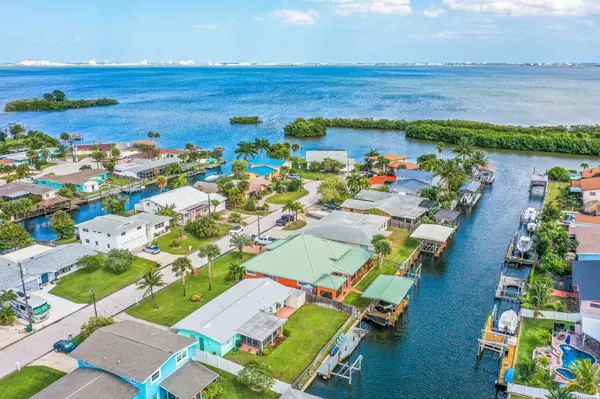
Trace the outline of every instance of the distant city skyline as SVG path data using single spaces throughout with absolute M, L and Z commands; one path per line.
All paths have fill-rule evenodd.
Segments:
M 157 0 L 106 1 L 98 3 L 57 0 L 53 2 L 14 2 L 3 5 L 3 17 L 0 23 L 0 63 L 16 63 L 26 60 L 48 60 L 52 62 L 121 62 L 137 63 L 143 60 L 178 63 L 183 60 L 192 60 L 198 63 L 214 62 L 296 63 L 437 63 L 460 62 L 588 63 L 600 62 L 597 46 L 600 41 L 600 0 L 263 0 L 259 1 L 223 0 L 210 2 L 198 0 L 174 0 L 167 4 Z

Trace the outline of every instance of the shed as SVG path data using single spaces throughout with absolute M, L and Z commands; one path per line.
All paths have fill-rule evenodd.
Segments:
M 297 290 L 292 292 L 285 302 L 286 305 L 295 309 L 299 309 L 301 306 L 305 304 L 306 300 L 306 292 L 299 290 Z

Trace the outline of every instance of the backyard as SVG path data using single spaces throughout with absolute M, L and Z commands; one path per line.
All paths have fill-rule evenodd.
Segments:
M 280 395 L 272 391 L 258 392 L 252 390 L 237 383 L 235 376 L 223 370 L 208 365 L 204 365 L 219 374 L 219 380 L 224 389 L 223 393 L 218 398 L 237 399 L 276 399 L 280 397 Z
M 151 298 L 147 298 L 125 311 L 131 316 L 170 327 L 234 285 L 234 281 L 228 279 L 229 267 L 230 263 L 237 260 L 239 252 L 226 254 L 212 262 L 212 291 L 208 291 L 208 266 L 199 269 L 197 275 L 186 276 L 187 297 L 183 297 L 182 281 L 178 280 L 155 294 L 155 300 L 160 309 L 155 309 Z M 191 302 L 190 297 L 197 292 L 203 294 L 203 300 L 198 302 Z M 244 253 L 243 262 L 249 259 L 255 255 Z
M 285 324 L 284 329 L 287 339 L 268 356 L 258 356 L 235 349 L 226 354 L 225 358 L 242 365 L 249 360 L 253 359 L 268 364 L 273 369 L 274 377 L 284 382 L 291 383 L 301 375 L 327 343 L 345 322 L 349 318 L 346 314 L 311 304 L 306 304 L 293 313 Z
M 292 173 L 297 173 L 301 175 L 302 179 L 313 180 L 323 180 L 331 176 L 339 176 L 339 174 L 330 173 L 318 172 L 303 170 L 301 171 L 297 169 L 292 169 Z
M 65 375 L 64 372 L 44 366 L 28 366 L 1 379 L 0 382 L 0 390 L 2 399 L 27 399 L 53 383 Z
M 344 299 L 344 303 L 352 305 L 361 310 L 365 310 L 371 301 L 372 300 L 366 298 L 362 298 L 360 293 L 355 292 L 349 292 Z M 379 275 L 379 270 L 376 263 L 364 278 L 356 285 L 355 289 L 359 291 L 364 292 L 373 282 Z M 397 265 L 392 262 L 384 260 L 382 267 L 382 274 L 387 275 L 394 275 L 398 270 Z
M 173 227 L 168 233 L 161 236 L 156 239 L 158 246 L 165 252 L 177 255 L 186 255 L 197 250 L 201 246 L 205 245 L 218 239 L 226 235 L 227 233 L 232 227 L 231 225 L 219 223 L 219 237 L 201 238 L 189 233 L 184 232 L 184 238 L 180 240 L 179 234 Z M 172 246 L 176 241 L 179 246 Z M 192 250 L 188 251 L 191 245 Z
M 121 274 L 114 274 L 102 268 L 91 272 L 84 270 L 79 270 L 72 273 L 61 278 L 57 285 L 51 289 L 50 293 L 66 299 L 76 303 L 92 303 L 91 288 L 95 289 L 95 293 L 96 301 L 138 280 L 151 268 L 155 267 L 156 263 L 146 259 L 136 257 L 131 267 Z
M 546 196 L 545 201 L 546 203 L 555 202 L 556 202 L 559 197 L 561 194 L 561 192 L 564 188 L 569 186 L 569 183 L 566 182 L 550 181 L 548 185 L 548 192 Z
M 417 247 L 419 243 L 416 239 L 410 237 L 411 233 L 407 230 L 394 228 L 387 229 L 393 233 L 387 239 L 392 242 L 392 254 L 387 257 L 389 260 L 398 264 L 402 264 L 412 253 Z
M 267 198 L 266 202 L 273 204 L 278 204 L 283 205 L 290 201 L 295 201 L 304 196 L 308 194 L 308 191 L 302 187 L 302 190 L 279 193 Z

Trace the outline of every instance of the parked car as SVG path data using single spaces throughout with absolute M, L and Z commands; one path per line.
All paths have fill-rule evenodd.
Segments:
M 331 210 L 339 210 L 342 208 L 334 203 L 329 202 L 325 204 L 325 207 Z
M 298 180 L 300 179 L 300 175 L 296 173 L 292 173 L 289 175 L 291 179 Z
M 159 246 L 155 245 L 150 245 L 143 248 L 143 252 L 146 252 L 155 255 L 161 252 L 161 248 Z
M 284 226 L 291 222 L 295 220 L 295 217 L 292 215 L 288 214 L 284 214 L 276 221 L 276 225 L 280 226 Z
M 239 225 L 238 225 L 236 226 L 235 226 L 230 230 L 228 234 L 231 235 L 237 234 L 238 233 L 242 233 L 244 230 L 243 226 Z
M 77 346 L 78 345 L 73 342 L 68 340 L 61 340 L 56 342 L 53 346 L 55 352 L 61 352 L 67 354 L 71 353 Z
M 270 244 L 275 240 L 269 236 L 263 235 L 258 237 L 257 236 L 254 240 L 254 243 L 257 245 L 266 245 Z

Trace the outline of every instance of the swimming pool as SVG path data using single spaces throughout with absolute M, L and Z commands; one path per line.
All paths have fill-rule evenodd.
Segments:
M 574 376 L 570 369 L 570 366 L 579 360 L 584 360 L 589 359 L 593 363 L 595 363 L 595 358 L 591 354 L 577 349 L 569 345 L 564 344 L 559 346 L 563 353 L 562 358 L 562 363 L 563 367 L 556 369 L 556 372 L 565 378 L 569 380 L 573 380 Z

